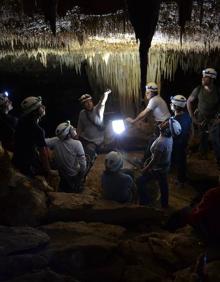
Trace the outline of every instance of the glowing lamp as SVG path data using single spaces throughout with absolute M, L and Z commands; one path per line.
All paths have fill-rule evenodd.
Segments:
M 116 134 L 120 134 L 124 132 L 125 131 L 125 127 L 124 122 L 121 118 L 120 120 L 113 120 L 112 122 L 112 126 L 113 130 Z
M 8 97 L 9 95 L 7 91 L 4 92 L 5 97 Z

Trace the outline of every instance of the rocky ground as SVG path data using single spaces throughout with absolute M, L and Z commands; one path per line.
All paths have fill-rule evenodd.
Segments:
M 155 191 L 155 207 L 145 207 L 135 204 L 125 205 L 103 200 L 101 194 L 100 177 L 104 167 L 104 155 L 99 155 L 87 179 L 85 191 L 81 194 L 70 194 L 54 192 L 56 189 L 57 179 L 49 181 L 53 188 L 40 178 L 34 181 L 29 180 L 23 176 L 18 174 L 11 168 L 9 157 L 1 152 L 0 163 L 0 281 L 20 282 L 27 281 L 79 281 L 140 282 L 155 281 L 174 282 L 205 281 L 200 279 L 205 271 L 208 281 L 220 281 L 219 267 L 220 261 L 216 258 L 210 261 L 203 267 L 203 253 L 208 250 L 191 227 L 187 226 L 173 233 L 166 231 L 163 227 L 169 216 L 176 210 L 188 205 L 207 189 L 217 185 L 219 172 L 211 153 L 208 160 L 201 160 L 196 153 L 189 155 L 189 179 L 184 188 L 176 184 L 174 171 L 169 174 L 170 194 L 170 208 L 162 211 L 159 204 L 159 194 Z M 142 152 L 127 152 L 126 158 L 130 159 L 140 156 Z M 132 168 L 129 162 L 125 161 L 125 167 Z

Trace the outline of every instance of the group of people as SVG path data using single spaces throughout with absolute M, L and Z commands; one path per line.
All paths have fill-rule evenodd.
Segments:
M 103 175 L 102 182 L 104 193 L 108 199 L 115 200 L 121 202 L 125 202 L 132 199 L 129 195 L 134 195 L 133 191 L 135 186 L 137 187 L 137 196 L 140 204 L 145 205 L 150 204 L 149 189 L 149 184 L 151 180 L 157 180 L 159 184 L 161 195 L 161 205 L 164 209 L 168 207 L 168 195 L 169 193 L 167 177 L 170 165 L 173 146 L 173 137 L 178 139 L 181 135 L 181 125 L 176 118 L 171 116 L 165 101 L 158 94 L 158 88 L 156 84 L 151 82 L 146 87 L 146 97 L 149 101 L 146 107 L 135 119 L 127 118 L 127 122 L 134 124 L 138 121 L 144 119 L 148 114 L 152 113 L 155 120 L 155 132 L 148 144 L 145 155 L 142 161 L 142 175 L 131 184 L 131 179 L 130 174 L 125 178 L 126 172 L 120 170 L 123 162 L 120 152 L 110 152 L 106 157 L 106 171 Z M 181 114 L 185 115 L 184 108 L 186 104 L 186 98 L 180 95 L 171 98 L 173 106 L 177 109 L 182 108 Z M 182 146 L 181 141 L 177 145 Z M 109 165 L 111 159 L 112 166 Z M 107 176 L 111 174 L 111 178 Z M 108 185 L 107 179 L 109 179 L 109 183 Z M 128 180 L 130 184 L 127 184 Z
M 217 76 L 217 72 L 212 68 L 208 68 L 202 71 L 202 81 L 201 85 L 195 88 L 188 99 L 182 95 L 178 95 L 169 98 L 171 101 L 170 108 L 173 113 L 172 117 L 165 101 L 158 94 L 158 86 L 153 82 L 147 84 L 145 96 L 148 101 L 148 103 L 144 110 L 139 113 L 136 118 L 126 118 L 127 122 L 134 124 L 139 121 L 147 118 L 151 113 L 155 121 L 155 131 L 152 137 L 147 144 L 144 156 L 140 162 L 142 175 L 131 185 L 131 179 L 130 175 L 125 176 L 126 172 L 121 170 L 122 158 L 119 152 L 112 152 L 106 156 L 106 163 L 109 164 L 109 159 L 113 158 L 112 165 L 118 162 L 118 165 L 114 165 L 114 170 L 106 166 L 106 171 L 101 179 L 105 197 L 111 200 L 122 201 L 122 195 L 124 195 L 123 202 L 130 201 L 132 193 L 136 185 L 139 203 L 147 206 L 150 202 L 149 192 L 152 179 L 156 180 L 159 184 L 161 195 L 161 206 L 167 208 L 169 204 L 169 191 L 167 177 L 170 166 L 176 167 L 177 179 L 177 185 L 183 188 L 187 178 L 187 154 L 188 144 L 192 129 L 192 122 L 197 128 L 200 139 L 200 150 L 202 158 L 206 157 L 208 151 L 209 139 L 210 139 L 218 166 L 219 164 L 220 134 L 220 92 L 214 82 Z M 111 176 L 111 185 L 107 183 L 109 173 Z M 116 172 L 118 175 L 116 179 Z
M 80 113 L 77 129 L 72 126 L 69 121 L 63 122 L 58 125 L 55 131 L 55 137 L 49 138 L 45 138 L 45 132 L 38 122 L 45 116 L 46 110 L 41 97 L 37 97 L 31 96 L 24 99 L 21 103 L 21 115 L 19 120 L 8 113 L 13 109 L 12 103 L 7 93 L 0 93 L 0 123 L 1 127 L 0 138 L 1 144 L 4 149 L 13 152 L 12 162 L 15 168 L 27 176 L 32 177 L 39 175 L 47 176 L 60 174 L 60 183 L 59 187 L 60 191 L 69 192 L 81 192 L 84 187 L 85 178 L 95 159 L 100 146 L 104 139 L 104 123 L 103 118 L 104 116 L 105 104 L 111 91 L 107 90 L 97 105 L 94 105 L 92 98 L 89 94 L 82 95 L 79 100 L 84 109 Z M 50 160 L 50 149 L 52 150 L 53 159 L 52 166 Z
M 105 165 L 105 170 L 102 176 L 103 193 L 106 198 L 122 202 L 131 201 L 136 185 L 139 203 L 145 205 L 149 204 L 148 194 L 148 186 L 152 179 L 158 181 L 161 193 L 161 204 L 165 209 L 169 205 L 169 191 L 167 177 L 170 167 L 173 163 L 177 169 L 178 184 L 185 185 L 187 170 L 186 158 L 188 142 L 191 130 L 191 120 L 198 128 L 201 139 L 200 146 L 203 153 L 207 152 L 209 135 L 211 140 L 218 164 L 220 160 L 220 144 L 219 139 L 220 127 L 218 122 L 220 103 L 220 93 L 214 82 L 218 73 L 210 67 L 202 72 L 202 84 L 194 89 L 188 99 L 180 94 L 171 98 L 170 108 L 173 113 L 172 117 L 166 103 L 158 93 L 158 85 L 152 81 L 146 85 L 146 92 L 145 96 L 148 102 L 144 110 L 139 113 L 136 118 L 126 118 L 127 123 L 134 124 L 152 114 L 155 121 L 155 130 L 146 147 L 145 153 L 141 162 L 141 169 L 142 175 L 134 182 L 132 176 L 121 170 L 123 163 L 123 159 L 119 152 L 111 152 L 106 156 Z M 86 176 L 99 153 L 104 140 L 104 117 L 105 105 L 111 90 L 107 90 L 95 106 L 91 95 L 87 94 L 82 95 L 79 100 L 83 108 L 79 115 L 77 129 L 72 126 L 69 121 L 60 123 L 55 130 L 55 137 L 45 139 L 45 133 L 39 122 L 45 114 L 45 108 L 41 97 L 26 97 L 21 104 L 22 113 L 19 119 L 12 117 L 9 112 L 13 107 L 7 93 L 0 93 L 0 117 L 1 129 L 0 141 L 5 149 L 13 151 L 12 161 L 15 167 L 24 174 L 32 177 L 38 174 L 44 175 L 59 174 L 60 178 L 60 191 L 69 192 L 82 192 Z M 54 166 L 51 168 L 49 147 L 53 152 Z M 192 107 L 197 101 L 197 108 Z
M 161 206 L 167 209 L 169 202 L 169 191 L 167 179 L 167 175 L 170 165 L 175 164 L 177 171 L 177 178 L 179 183 L 183 185 L 186 180 L 187 164 L 186 160 L 188 143 L 191 132 L 191 125 L 194 124 L 199 134 L 201 157 L 206 157 L 209 147 L 209 140 L 211 143 L 217 163 L 219 167 L 220 131 L 220 91 L 214 82 L 217 76 L 217 72 L 212 68 L 208 68 L 202 71 L 202 81 L 201 85 L 195 88 L 187 100 L 183 95 L 177 95 L 171 98 L 171 103 L 170 107 L 174 116 L 170 116 L 168 108 L 164 100 L 158 95 L 156 83 L 149 83 L 146 87 L 146 97 L 149 102 L 145 109 L 134 119 L 128 118 L 127 121 L 133 124 L 140 120 L 144 119 L 148 114 L 152 113 L 155 120 L 155 134 L 149 142 L 144 158 L 141 160 L 142 168 L 142 174 L 135 182 L 131 175 L 122 169 L 123 164 L 122 155 L 118 152 L 111 152 L 106 156 L 105 165 L 106 169 L 102 177 L 102 186 L 104 191 L 104 195 L 107 199 L 122 202 L 130 202 L 136 193 L 138 194 L 139 203 L 143 205 L 149 205 L 149 184 L 152 179 L 157 180 L 160 186 L 161 198 Z M 220 225 L 217 216 L 220 211 L 220 177 L 219 179 L 219 186 L 208 190 L 197 204 L 190 205 L 174 213 L 166 224 L 166 228 L 172 231 L 187 224 L 191 224 L 198 232 L 208 245 L 215 248 L 219 245 L 220 231 Z M 150 158 L 146 158 L 149 154 L 150 150 Z

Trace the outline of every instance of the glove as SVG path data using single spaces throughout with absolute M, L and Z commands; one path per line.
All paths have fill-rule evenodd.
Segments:
M 112 91 L 109 89 L 107 89 L 104 93 L 104 95 L 107 95 L 111 93 Z

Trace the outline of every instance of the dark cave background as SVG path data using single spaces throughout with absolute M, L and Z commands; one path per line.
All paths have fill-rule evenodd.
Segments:
M 80 75 L 76 73 L 73 69 L 63 66 L 61 71 L 60 66 L 48 65 L 48 67 L 41 70 L 37 69 L 30 72 L 29 69 L 23 68 L 22 71 L 18 72 L 12 69 L 4 70 L 0 67 L 0 91 L 8 91 L 13 102 L 14 108 L 11 113 L 17 116 L 20 116 L 20 103 L 26 96 L 42 96 L 46 109 L 46 116 L 42 119 L 41 124 L 44 128 L 46 132 L 46 136 L 53 136 L 56 127 L 61 121 L 70 120 L 74 126 L 77 126 L 78 117 L 81 107 L 78 98 L 85 93 L 89 93 L 95 97 L 94 99 L 95 103 L 102 94 L 103 93 L 94 93 L 90 86 L 86 72 L 83 68 Z M 161 95 L 166 101 L 169 106 L 170 102 L 170 97 L 179 94 L 188 97 L 195 86 L 201 83 L 201 75 L 193 72 L 186 73 L 179 67 L 176 72 L 173 81 L 161 78 Z M 106 105 L 106 114 L 105 118 L 106 122 L 111 118 L 111 114 L 117 106 L 117 102 L 111 96 Z

